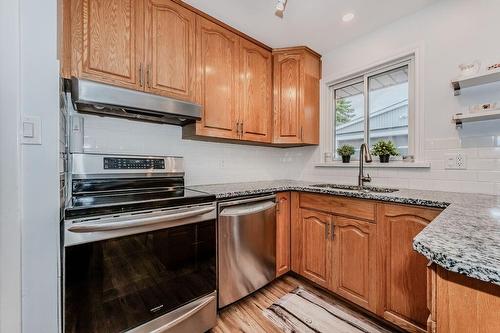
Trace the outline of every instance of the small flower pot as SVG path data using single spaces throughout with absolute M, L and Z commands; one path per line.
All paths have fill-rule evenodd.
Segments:
M 342 162 L 345 163 L 350 163 L 350 157 L 352 156 L 348 155 L 346 156 L 342 156 Z
M 389 163 L 390 155 L 381 155 L 379 156 L 380 162 L 381 163 Z

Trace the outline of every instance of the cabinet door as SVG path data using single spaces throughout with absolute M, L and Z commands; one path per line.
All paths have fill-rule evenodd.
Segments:
M 385 300 L 382 314 L 384 318 L 411 332 L 425 332 L 429 315 L 429 311 L 427 307 L 427 272 L 426 268 L 428 260 L 423 256 L 414 251 L 412 245 L 414 237 L 419 233 L 439 214 L 438 210 L 395 205 L 379 205 L 379 221 L 382 225 L 384 239 L 380 243 L 383 248 L 381 252 L 385 260 Z
M 277 200 L 277 217 L 276 226 L 277 230 L 276 235 L 276 277 L 287 273 L 290 269 L 290 192 L 277 193 L 276 202 Z
M 146 52 L 146 90 L 153 93 L 190 101 L 196 100 L 195 42 L 196 14 L 169 0 L 148 0 L 145 18 L 146 32 L 145 48 Z
M 198 16 L 197 21 L 197 56 L 201 80 L 201 103 L 204 107 L 201 120 L 196 124 L 196 134 L 204 136 L 224 138 L 237 138 L 237 109 L 238 81 L 237 77 L 239 72 L 239 37 L 233 33 L 214 23 Z
M 377 274 L 376 231 L 376 224 L 370 222 L 334 216 L 334 230 L 331 237 L 333 240 L 333 259 L 332 290 L 341 296 L 369 310 L 375 311 L 377 299 Z
M 72 62 L 78 67 L 77 72 L 78 76 L 92 80 L 99 81 L 134 89 L 141 89 L 141 77 L 143 54 L 143 0 L 82 0 L 81 7 L 73 11 L 76 27 L 74 37 L 77 45 L 74 54 L 75 58 Z M 76 8 L 80 3 L 75 2 Z M 79 17 L 83 18 L 80 23 Z
M 301 138 L 300 114 L 302 107 L 302 75 L 303 71 L 302 56 L 300 53 L 291 53 L 289 54 L 277 54 L 274 58 L 274 132 L 274 137 L 273 141 L 276 143 L 301 143 Z
M 301 236 L 301 261 L 300 274 L 321 286 L 325 287 L 329 287 L 329 279 L 331 272 L 331 243 L 329 239 L 329 234 L 333 216 L 308 209 L 300 209 Z
M 240 40 L 240 65 L 241 69 L 240 110 L 241 134 L 243 140 L 263 142 L 271 142 L 272 132 L 272 56 L 270 52 L 242 38 Z

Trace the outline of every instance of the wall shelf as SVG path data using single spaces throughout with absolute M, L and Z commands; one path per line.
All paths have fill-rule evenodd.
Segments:
M 468 114 L 464 114 L 458 113 L 454 115 L 452 119 L 455 123 L 457 128 L 461 128 L 463 127 L 463 123 L 469 122 L 482 121 L 487 120 L 500 119 L 500 110 L 495 110 L 497 111 L 487 111 L 475 113 Z
M 454 95 L 457 96 L 461 94 L 461 89 L 482 85 L 500 81 L 500 71 L 494 71 L 461 78 L 458 78 L 452 81 L 452 86 L 454 90 Z

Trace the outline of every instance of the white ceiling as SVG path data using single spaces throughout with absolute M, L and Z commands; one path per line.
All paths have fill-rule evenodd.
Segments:
M 405 16 L 415 12 L 430 4 L 437 2 L 439 0 L 288 0 L 283 19 L 275 16 L 276 0 L 183 0 L 187 3 L 274 48 L 301 45 L 306 45 L 323 54 L 346 42 Z M 342 22 L 342 15 L 352 11 L 355 15 L 355 19 L 348 23 Z

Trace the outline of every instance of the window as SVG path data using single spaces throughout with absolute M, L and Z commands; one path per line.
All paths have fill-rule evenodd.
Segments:
M 352 158 L 357 158 L 360 145 L 364 142 L 371 146 L 380 140 L 390 140 L 395 143 L 400 155 L 415 154 L 415 150 L 413 146 L 413 109 L 413 58 L 402 60 L 365 73 L 329 87 L 333 97 L 333 151 L 336 152 L 336 148 L 345 144 L 354 145 L 357 154 Z

